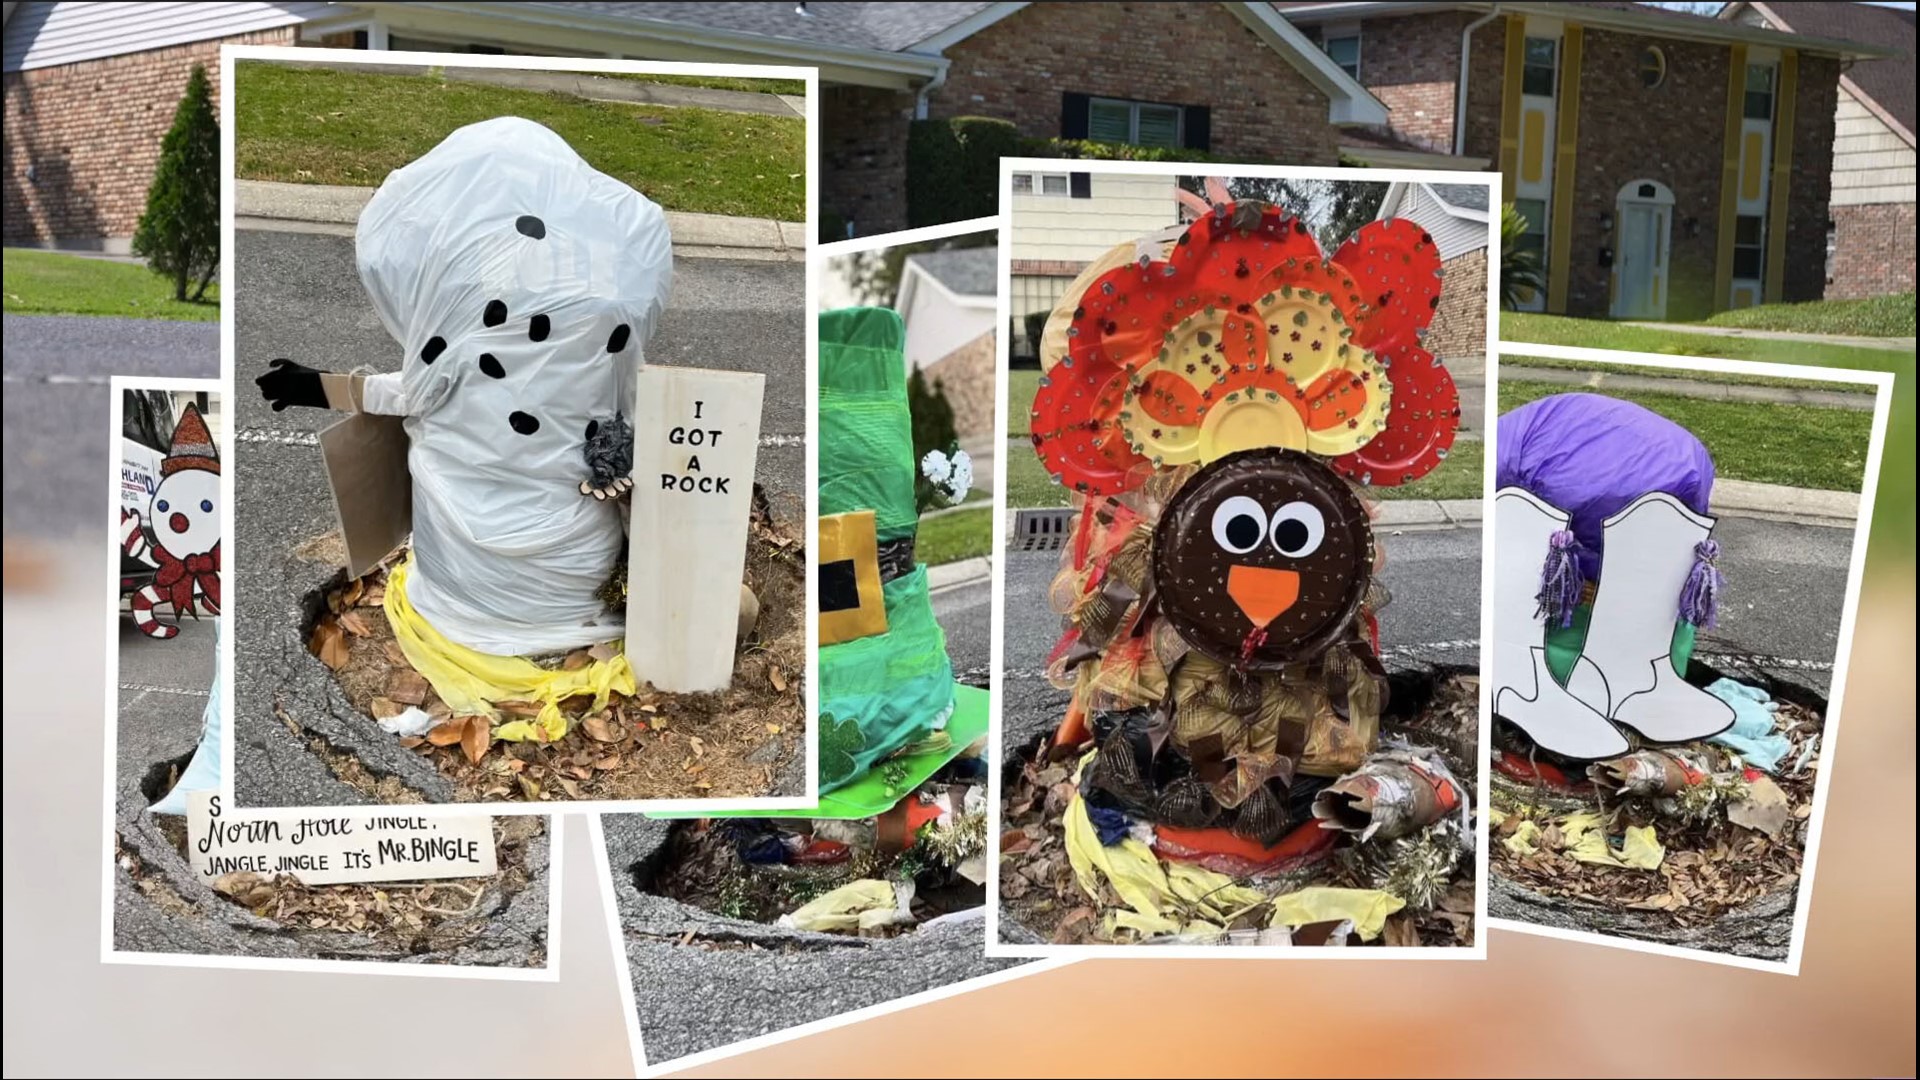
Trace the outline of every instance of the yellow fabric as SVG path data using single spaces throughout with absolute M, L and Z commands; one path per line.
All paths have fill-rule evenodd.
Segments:
M 1616 854 L 1609 845 L 1605 828 L 1597 814 L 1582 812 L 1570 816 L 1559 823 L 1565 849 L 1575 860 L 1593 864 L 1656 870 L 1664 860 L 1664 849 L 1651 826 L 1630 827 L 1625 830 L 1621 850 Z
M 1501 841 L 1507 849 L 1517 854 L 1534 854 L 1541 831 L 1537 824 L 1530 820 L 1523 820 L 1507 838 Z
M 897 901 L 894 884 L 876 879 L 861 879 L 850 882 L 814 899 L 781 920 L 782 924 L 805 930 L 829 932 L 844 932 L 887 925 L 897 921 Z
M 542 709 L 535 720 L 516 719 L 493 727 L 493 737 L 507 741 L 556 741 L 566 735 L 569 724 L 558 703 L 575 695 L 592 694 L 594 710 L 605 707 L 611 691 L 630 695 L 636 690 L 632 669 L 624 653 L 571 671 L 545 669 L 521 657 L 505 657 L 481 653 L 446 639 L 413 608 L 406 594 L 410 558 L 391 570 L 383 606 L 400 648 L 413 668 L 424 677 L 456 716 L 470 715 L 499 716 L 495 703 L 505 701 L 537 701 Z
M 1115 928 L 1132 929 L 1144 937 L 1176 933 L 1219 933 L 1238 916 L 1266 901 L 1266 896 L 1258 890 L 1236 884 L 1230 877 L 1189 863 L 1162 863 L 1147 845 L 1130 836 L 1111 846 L 1102 845 L 1081 799 L 1076 796 L 1066 810 L 1063 823 L 1068 856 L 1082 891 L 1097 902 L 1101 899 L 1100 882 L 1104 878 L 1131 911 L 1110 912 L 1103 923 L 1110 936 Z
M 1379 936 L 1388 917 L 1404 907 L 1405 901 L 1384 891 L 1328 887 L 1311 887 L 1277 897 L 1273 901 L 1273 913 L 1269 924 L 1271 928 L 1296 928 L 1317 923 L 1349 921 L 1362 941 L 1370 941 Z

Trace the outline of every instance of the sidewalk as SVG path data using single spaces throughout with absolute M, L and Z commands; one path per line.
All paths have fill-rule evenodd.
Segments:
M 374 193 L 372 188 L 244 180 L 236 181 L 235 229 L 262 231 L 288 231 L 352 237 L 359 214 Z M 666 219 L 673 238 L 674 254 L 681 257 L 771 261 L 799 261 L 805 259 L 806 231 L 804 224 L 763 219 L 666 211 Z
M 1504 360 L 1501 365 L 1501 377 L 1587 388 L 1650 392 L 1719 401 L 1804 405 L 1872 412 L 1876 398 L 1870 386 L 1863 386 L 1861 392 L 1706 382 L 1688 379 L 1529 366 L 1522 360 Z M 1525 347 L 1521 344 L 1513 344 L 1517 350 Z
M 1624 325 L 1668 332 L 1677 332 L 1722 337 L 1752 338 L 1899 351 L 1915 351 L 1916 337 L 1881 337 L 1850 335 L 1835 335 L 1676 323 L 1648 322 L 1629 322 Z

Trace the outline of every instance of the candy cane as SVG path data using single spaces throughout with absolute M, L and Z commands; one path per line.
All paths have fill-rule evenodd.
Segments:
M 151 555 L 150 546 L 143 525 L 141 517 L 138 512 L 123 508 L 119 528 L 123 552 L 129 557 L 149 566 L 158 566 Z
M 137 628 L 151 637 L 167 640 L 177 635 L 179 626 L 159 623 L 153 612 L 154 606 L 166 602 L 154 586 L 150 584 L 141 588 L 132 598 L 132 616 Z M 177 622 L 179 614 L 176 610 L 175 617 Z

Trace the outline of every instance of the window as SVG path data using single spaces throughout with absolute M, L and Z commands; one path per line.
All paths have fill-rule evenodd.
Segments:
M 1087 137 L 1093 141 L 1153 147 L 1177 148 L 1181 146 L 1183 111 L 1180 106 L 1094 98 L 1089 104 Z
M 1068 173 L 1029 173 L 1017 172 L 1012 175 L 1012 193 L 1018 195 L 1037 195 L 1053 197 L 1068 197 L 1072 189 Z
M 1774 68 L 1769 64 L 1748 64 L 1746 71 L 1745 84 L 1744 117 L 1750 119 L 1769 120 L 1773 118 Z
M 1648 89 L 1656 88 L 1663 84 L 1667 74 L 1667 59 L 1663 50 L 1657 46 L 1650 46 L 1641 53 L 1639 72 L 1639 76 L 1643 86 Z
M 1341 69 L 1357 81 L 1360 76 L 1361 39 L 1357 29 L 1336 34 L 1329 34 L 1324 43 L 1324 51 Z
M 1765 227 L 1764 218 L 1758 215 L 1739 215 L 1736 220 L 1734 244 L 1733 275 L 1736 279 L 1758 280 L 1763 276 L 1765 245 Z
M 1555 93 L 1558 41 L 1552 38 L 1527 37 L 1524 42 L 1522 85 L 1524 94 L 1551 98 Z
M 1526 220 L 1526 227 L 1517 244 L 1518 249 L 1532 251 L 1544 258 L 1546 245 L 1547 217 L 1547 206 L 1545 200 L 1520 198 L 1513 201 L 1515 209 Z

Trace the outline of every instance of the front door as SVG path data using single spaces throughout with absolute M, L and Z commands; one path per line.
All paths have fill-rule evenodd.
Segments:
M 1665 318 L 1668 269 L 1667 264 L 1671 206 L 1651 201 L 1622 200 L 1617 209 L 1619 217 L 1619 242 L 1615 270 L 1614 316 L 1619 318 L 1657 320 Z

